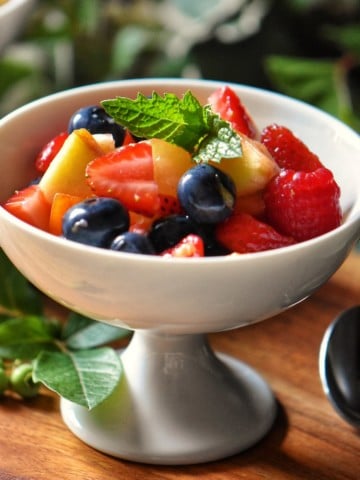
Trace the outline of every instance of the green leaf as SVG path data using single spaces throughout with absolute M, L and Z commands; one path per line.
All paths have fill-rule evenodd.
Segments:
M 123 74 L 130 70 L 140 53 L 147 48 L 152 39 L 154 32 L 150 32 L 144 26 L 128 25 L 118 31 L 114 38 L 112 47 L 111 70 L 116 74 Z
M 227 122 L 219 120 L 215 122 L 213 134 L 205 138 L 201 143 L 198 151 L 194 158 L 195 161 L 199 163 L 206 163 L 211 160 L 220 163 L 223 158 L 238 158 L 242 156 L 241 140 L 240 138 Z
M 41 317 L 31 316 L 27 316 L 22 318 L 13 318 L 0 322 L 0 357 L 11 359 L 31 359 L 36 357 L 42 350 L 58 350 L 54 339 L 54 326 L 51 321 Z
M 103 348 L 88 350 L 83 350 L 70 353 L 48 352 L 42 352 L 37 358 L 34 363 L 34 371 L 33 375 L 34 381 L 41 382 L 64 398 L 90 409 L 94 408 L 110 395 L 120 380 L 122 369 L 120 358 L 118 354 L 111 348 L 105 347 Z
M 100 322 L 92 320 L 79 314 L 72 313 L 69 318 L 63 332 L 63 337 L 65 340 L 66 347 L 76 350 L 81 349 L 87 349 L 106 344 L 110 342 L 118 340 L 129 335 L 129 330 L 124 329 Z
M 273 84 L 281 91 L 286 94 L 312 104 L 320 108 L 337 117 L 357 130 L 359 121 L 354 114 L 347 83 L 347 72 L 342 62 L 330 61 L 326 60 L 297 58 L 280 56 L 269 56 L 266 61 L 266 68 Z
M 17 82 L 27 77 L 32 75 L 33 69 L 29 66 L 24 63 L 17 62 L 9 59 L 0 60 L 0 69 L 1 73 L 0 78 L 0 94 L 4 92 L 11 87 Z
M 41 295 L 14 266 L 1 249 L 0 251 L 0 312 L 8 314 L 10 316 L 29 314 L 41 314 L 43 309 Z
M 330 40 L 337 44 L 343 51 L 347 53 L 351 53 L 356 56 L 360 59 L 360 24 L 350 24 L 352 25 L 338 26 L 340 27 L 330 26 L 324 26 L 322 31 L 323 31 L 325 37 Z
M 196 98 L 188 90 L 180 100 L 175 94 L 170 93 L 166 93 L 162 97 L 154 91 L 150 99 L 139 92 L 135 100 L 124 97 L 119 97 L 109 100 L 104 100 L 102 104 L 107 113 L 113 117 L 118 123 L 126 127 L 136 136 L 148 138 L 160 138 L 183 147 L 185 149 L 192 152 L 201 139 L 208 133 L 210 128 L 208 115 L 208 111 L 204 109 Z
M 101 14 L 101 10 L 102 6 L 100 0 L 93 0 L 89 2 L 88 0 L 77 0 L 76 5 L 77 9 L 76 14 L 77 12 L 78 27 L 80 30 L 85 32 L 89 35 L 95 33 L 97 28 L 99 19 Z

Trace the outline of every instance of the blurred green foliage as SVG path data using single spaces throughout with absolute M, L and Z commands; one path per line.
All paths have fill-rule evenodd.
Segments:
M 36 8 L 20 36 L 0 54 L 0 116 L 29 101 L 53 92 L 84 84 L 124 78 L 155 77 L 185 77 L 192 76 L 248 84 L 279 91 L 313 104 L 336 116 L 360 132 L 360 0 L 240 0 L 231 2 L 226 0 L 90 0 L 38 0 Z

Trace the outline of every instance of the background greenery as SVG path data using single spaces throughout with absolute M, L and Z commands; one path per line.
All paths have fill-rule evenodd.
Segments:
M 29 100 L 60 90 L 89 83 L 122 78 L 147 77 L 198 77 L 242 83 L 276 90 L 309 102 L 333 114 L 360 132 L 360 0 L 196 0 L 63 0 L 38 0 L 37 6 L 20 37 L 0 55 L 0 117 Z

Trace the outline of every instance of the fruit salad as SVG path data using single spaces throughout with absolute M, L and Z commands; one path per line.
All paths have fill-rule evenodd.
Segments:
M 33 161 L 39 175 L 32 183 L 17 191 L 2 206 L 18 218 L 49 233 L 80 243 L 116 251 L 173 257 L 197 257 L 249 253 L 284 247 L 319 236 L 339 226 L 341 222 L 340 190 L 331 172 L 321 161 L 287 126 L 275 124 L 268 125 L 260 131 L 243 102 L 228 85 L 214 90 L 203 106 L 189 90 L 180 98 L 171 93 L 159 94 L 155 92 L 149 97 L 139 93 L 135 99 L 120 97 L 102 101 L 100 105 L 87 105 L 75 112 L 69 119 L 67 130 L 50 139 Z

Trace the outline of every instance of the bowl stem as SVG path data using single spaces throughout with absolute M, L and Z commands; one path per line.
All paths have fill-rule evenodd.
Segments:
M 183 464 L 200 463 L 219 459 L 243 451 L 258 442 L 271 429 L 276 413 L 276 402 L 269 386 L 255 371 L 245 364 L 231 357 L 213 352 L 204 335 L 171 335 L 136 330 L 127 348 L 121 352 L 124 373 L 118 387 L 102 404 L 90 411 L 65 399 L 61 400 L 61 411 L 65 423 L 73 433 L 86 443 L 103 452 L 123 459 L 152 464 Z

